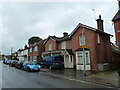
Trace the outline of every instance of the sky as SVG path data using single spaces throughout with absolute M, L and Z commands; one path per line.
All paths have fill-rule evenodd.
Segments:
M 24 47 L 24 45 L 28 43 L 28 39 L 33 36 L 37 36 L 43 39 L 47 38 L 50 35 L 55 35 L 59 37 L 61 37 L 63 36 L 63 32 L 67 32 L 70 34 L 79 23 L 81 23 L 90 26 L 94 28 L 97 28 L 96 18 L 97 20 L 100 14 L 101 15 L 103 20 L 104 20 L 104 31 L 110 34 L 114 35 L 114 37 L 111 38 L 111 42 L 115 42 L 114 27 L 112 21 L 111 21 L 114 16 L 118 10 L 118 7 L 117 0 L 106 0 L 102 1 L 98 0 L 80 0 L 55 0 L 57 1 L 49 0 L 44 1 L 36 0 L 20 0 L 15 0 L 17 1 L 12 0 L 8 1 L 9 0 L 2 0 L 0 3 L 0 39 L 0 50 L 2 50 L 2 54 L 10 54 L 11 52 L 11 48 L 13 48 L 13 52 L 15 52 L 19 49 Z

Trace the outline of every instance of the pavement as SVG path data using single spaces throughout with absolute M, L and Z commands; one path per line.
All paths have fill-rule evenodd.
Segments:
M 120 77 L 117 72 L 116 70 L 110 71 L 99 72 L 97 71 L 86 71 L 86 76 L 84 76 L 84 72 L 82 71 L 78 71 L 74 69 L 63 69 L 57 70 L 59 69 L 55 70 L 43 69 L 41 69 L 41 72 L 44 72 L 50 75 L 51 75 L 64 78 L 71 80 L 82 81 L 93 83 L 106 86 L 109 87 L 111 87 L 120 88 Z

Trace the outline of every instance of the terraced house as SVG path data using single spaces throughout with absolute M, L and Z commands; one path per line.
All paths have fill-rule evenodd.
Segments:
M 45 51 L 43 52 L 42 53 L 43 58 L 45 56 L 62 55 L 64 56 L 64 67 L 67 68 L 74 68 L 78 70 L 84 70 L 84 64 L 85 64 L 86 67 L 85 68 L 87 70 L 94 70 L 98 69 L 98 64 L 102 64 L 107 63 L 110 61 L 111 57 L 110 58 L 111 52 L 110 54 L 111 50 L 110 36 L 113 36 L 109 34 L 104 32 L 103 21 L 101 18 L 101 16 L 100 15 L 98 20 L 97 18 L 97 21 L 98 29 L 93 28 L 89 26 L 79 23 L 76 27 L 70 34 L 66 33 L 63 33 L 63 37 L 49 36 L 44 43 L 45 47 Z M 83 55 L 83 48 L 79 47 L 82 45 L 86 45 L 88 47 L 84 49 L 85 50 L 85 54 Z M 85 57 L 85 63 L 84 63 L 84 59 Z M 84 57 L 82 56 L 86 56 Z
M 113 16 L 112 22 L 114 23 L 115 37 L 116 41 L 115 46 L 113 43 L 112 48 L 112 65 L 113 69 L 119 68 L 120 70 L 120 0 L 118 0 L 118 10 L 114 17 Z
M 44 51 L 44 47 L 43 42 L 45 41 L 42 40 L 38 42 L 33 44 L 34 45 L 30 45 L 28 49 L 28 60 L 38 62 L 36 63 L 40 63 L 41 59 L 42 59 L 41 54 L 42 51 Z

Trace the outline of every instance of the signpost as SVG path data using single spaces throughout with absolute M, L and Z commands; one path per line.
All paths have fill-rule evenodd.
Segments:
M 88 46 L 86 45 L 81 45 L 80 48 L 88 48 Z
M 86 76 L 86 68 L 85 55 L 85 48 L 89 47 L 86 45 L 85 44 L 84 32 L 83 34 L 84 27 L 82 30 L 82 37 L 83 41 L 82 39 L 83 42 L 82 43 L 84 44 L 79 47 L 83 48 L 83 54 L 84 66 L 84 76 Z

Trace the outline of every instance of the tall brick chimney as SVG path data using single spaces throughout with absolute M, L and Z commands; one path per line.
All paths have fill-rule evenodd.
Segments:
M 120 11 L 120 0 L 118 0 L 118 7 Z
M 65 32 L 63 33 L 63 37 L 65 37 L 69 35 L 67 34 L 69 33 Z
M 99 15 L 99 19 L 95 20 L 97 21 L 97 29 L 102 30 L 100 31 L 104 31 L 103 20 L 101 19 L 101 15 Z

